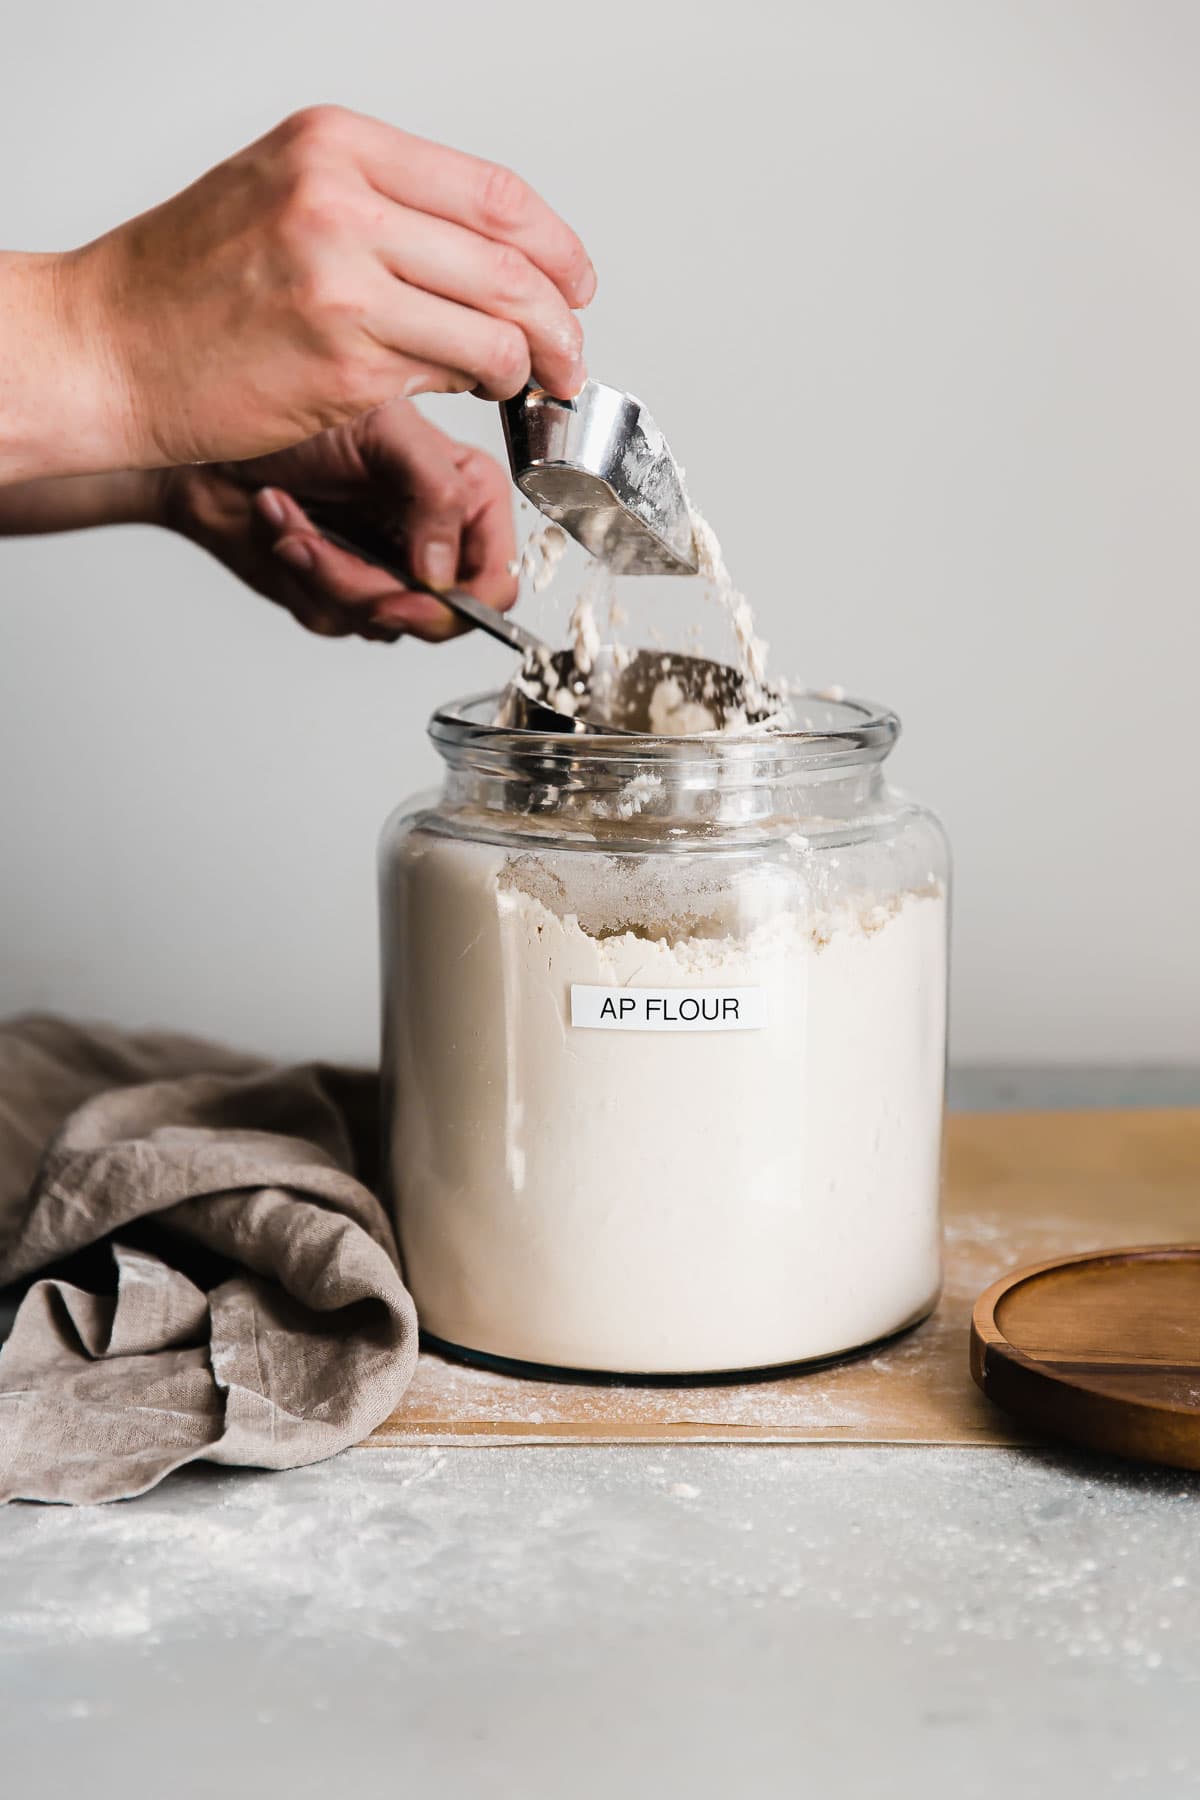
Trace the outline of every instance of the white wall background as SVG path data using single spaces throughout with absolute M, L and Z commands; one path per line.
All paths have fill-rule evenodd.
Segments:
M 959 1059 L 1200 1059 L 1200 819 L 1194 799 L 1200 555 L 1200 8 L 1185 0 L 740 0 L 612 0 L 603 8 L 518 0 L 163 3 L 44 0 L 7 25 L 0 75 L 0 243 L 29 250 L 70 246 L 157 200 L 303 102 L 332 99 L 514 164 L 578 226 L 601 274 L 587 326 L 592 372 L 643 394 L 669 435 L 785 670 L 893 703 L 907 722 L 896 775 L 945 814 L 958 854 L 954 1048 Z M 0 545 L 0 1004 L 177 1024 L 287 1054 L 370 1055 L 375 1033 L 374 840 L 383 815 L 434 772 L 422 727 L 433 703 L 499 676 L 503 652 L 482 642 L 390 648 L 313 640 L 188 545 L 145 530 Z M 438 405 L 441 423 L 499 449 L 495 411 L 467 398 Z

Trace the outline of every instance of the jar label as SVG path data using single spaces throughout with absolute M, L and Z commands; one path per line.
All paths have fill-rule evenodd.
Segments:
M 766 990 L 760 987 L 698 989 L 614 987 L 573 984 L 571 988 L 571 1024 L 577 1028 L 646 1031 L 703 1031 L 763 1029 L 767 1024 Z

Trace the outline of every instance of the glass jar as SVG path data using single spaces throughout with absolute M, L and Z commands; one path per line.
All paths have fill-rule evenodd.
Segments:
M 483 1360 L 636 1376 L 754 1370 L 842 1354 L 915 1324 L 933 1308 L 940 1282 L 939 1196 L 946 1001 L 948 852 L 935 816 L 887 787 L 881 766 L 900 730 L 895 715 L 852 700 L 793 699 L 794 730 L 757 736 L 672 738 L 549 735 L 497 726 L 494 694 L 437 711 L 429 732 L 447 766 L 444 788 L 391 818 L 381 844 L 385 1160 L 406 1274 L 424 1330 L 444 1347 Z

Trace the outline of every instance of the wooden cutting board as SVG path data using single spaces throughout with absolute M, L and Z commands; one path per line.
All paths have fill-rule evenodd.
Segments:
M 968 1334 L 972 1306 L 983 1289 L 1011 1269 L 1061 1255 L 1136 1243 L 1172 1243 L 1200 1237 L 1200 1109 L 1103 1112 L 953 1115 L 948 1123 L 945 1287 L 941 1304 L 926 1324 L 870 1357 L 782 1379 L 705 1387 L 663 1388 L 609 1387 L 525 1380 L 460 1366 L 424 1352 L 403 1405 L 367 1441 L 374 1446 L 648 1442 L 1021 1444 L 1037 1441 L 1036 1433 L 1001 1414 L 974 1386 L 968 1365 Z
M 972 1378 L 991 1401 L 1051 1436 L 1110 1453 L 1200 1470 L 1200 1243 L 1100 1250 L 1054 1259 L 1008 1274 L 988 1288 L 974 1306 L 971 1335 Z

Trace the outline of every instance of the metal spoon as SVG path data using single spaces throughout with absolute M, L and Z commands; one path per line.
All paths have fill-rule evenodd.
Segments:
M 610 645 L 601 647 L 586 678 L 578 671 L 571 648 L 555 652 L 550 661 L 557 683 L 573 692 L 587 712 L 583 728 L 613 735 L 655 735 L 650 712 L 663 682 L 672 681 L 677 704 L 697 703 L 712 715 L 714 729 L 722 729 L 736 713 L 751 726 L 776 715 L 785 702 L 772 691 L 764 691 L 760 705 L 748 706 L 744 676 L 729 665 L 694 656 L 647 648 L 631 653 Z M 499 721 L 511 725 L 538 728 L 532 715 L 537 707 L 520 688 L 510 687 L 503 697 Z

